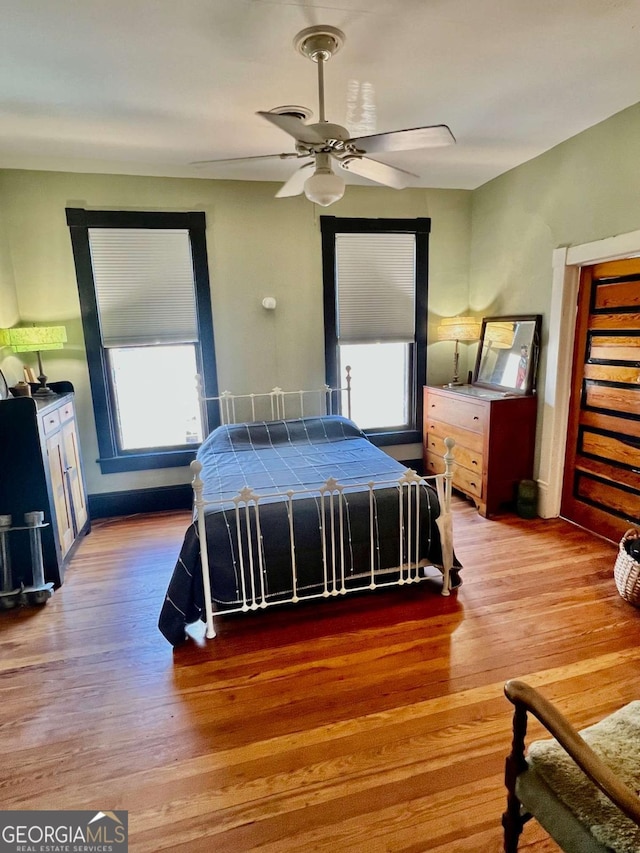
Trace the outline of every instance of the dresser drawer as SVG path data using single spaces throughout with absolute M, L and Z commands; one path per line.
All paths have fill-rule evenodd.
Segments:
M 60 427 L 60 415 L 59 410 L 56 409 L 42 416 L 43 430 L 45 435 L 52 433 Z
M 459 447 L 465 448 L 481 454 L 484 446 L 484 437 L 483 433 L 460 428 L 459 426 L 434 420 L 428 417 L 425 422 L 424 437 L 425 442 L 430 448 L 430 442 L 433 437 L 442 440 L 446 437 L 450 437 L 454 439 L 457 447 L 453 449 L 457 457 Z
M 429 451 L 425 451 L 425 476 L 427 476 L 444 473 L 445 469 L 445 464 L 442 456 L 433 453 Z
M 461 398 L 454 399 L 436 394 L 429 394 L 425 411 L 425 418 L 434 419 L 442 422 L 454 424 L 464 429 L 479 433 L 484 431 L 486 416 L 486 407 L 481 404 Z
M 473 471 L 456 464 L 453 471 L 453 486 L 464 492 L 482 498 L 482 472 Z M 443 473 L 445 469 L 444 461 L 440 455 L 427 451 L 425 463 L 425 474 L 428 475 Z
M 455 466 L 453 474 L 453 486 L 461 489 L 461 490 L 480 498 L 482 497 L 482 472 L 478 472 L 467 469 L 460 466 Z
M 65 422 L 71 419 L 74 415 L 74 410 L 73 405 L 70 401 L 60 408 L 60 421 Z
M 482 476 L 483 464 L 483 458 L 481 452 L 465 446 L 461 442 L 457 441 L 453 451 L 455 464 L 479 473 L 480 478 Z M 425 438 L 425 447 L 426 451 L 439 456 L 443 456 L 446 451 L 446 447 L 444 443 L 444 438 L 434 433 L 428 433 Z M 450 428 L 446 434 L 453 438 Z

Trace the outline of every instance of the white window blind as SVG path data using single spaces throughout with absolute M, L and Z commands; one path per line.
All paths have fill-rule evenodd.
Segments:
M 105 347 L 194 342 L 198 340 L 197 319 L 192 257 L 188 230 L 174 229 L 88 228 L 89 240 L 102 342 Z
M 341 344 L 367 343 L 388 341 L 409 342 L 415 340 L 415 234 L 384 233 L 366 234 L 336 234 L 335 246 L 336 250 L 337 335 Z

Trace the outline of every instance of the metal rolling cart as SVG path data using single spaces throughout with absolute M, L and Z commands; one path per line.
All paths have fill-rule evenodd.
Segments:
M 1 571 L 0 610 L 8 610 L 20 605 L 43 605 L 53 595 L 54 583 L 45 581 L 42 545 L 42 529 L 48 526 L 44 521 L 44 513 L 40 511 L 24 513 L 24 525 L 14 525 L 11 515 L 0 515 L 0 565 Z M 18 588 L 14 586 L 11 565 L 10 534 L 27 532 L 29 537 L 32 583 L 27 587 L 22 582 Z

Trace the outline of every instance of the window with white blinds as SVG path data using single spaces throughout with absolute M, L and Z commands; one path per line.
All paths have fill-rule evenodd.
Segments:
M 103 474 L 182 466 L 194 459 L 194 447 L 219 421 L 219 413 L 213 400 L 200 401 L 196 388 L 195 374 L 202 376 L 205 397 L 214 399 L 218 394 L 206 233 L 206 217 L 203 211 L 151 211 L 87 210 L 83 208 L 65 208 L 76 272 L 99 452 L 98 463 Z
M 415 235 L 410 233 L 342 233 L 335 236 L 336 270 L 336 312 L 337 337 L 340 345 L 382 342 L 413 342 L 415 337 L 416 295 L 416 246 Z
M 198 340 L 198 329 L 192 253 L 188 229 L 100 228 L 88 228 L 88 234 L 102 343 L 104 347 L 115 347 L 194 342 Z
M 430 218 L 344 218 L 321 216 L 326 382 L 333 387 L 343 387 L 346 366 L 350 366 L 352 416 L 375 444 L 410 444 L 419 440 L 422 415 L 422 389 L 426 376 L 426 347 Z

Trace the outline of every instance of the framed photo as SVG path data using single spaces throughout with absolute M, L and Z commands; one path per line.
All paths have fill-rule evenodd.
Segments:
M 537 367 L 540 343 L 541 315 L 488 317 L 483 319 L 481 336 L 472 384 L 510 394 L 527 395 L 535 392 Z
M 0 400 L 4 400 L 8 398 L 9 392 L 7 382 L 4 375 L 0 369 Z

